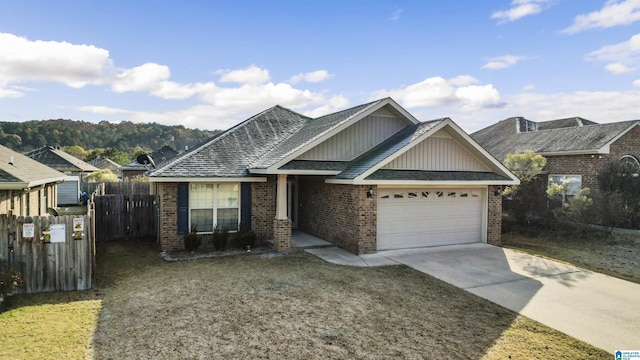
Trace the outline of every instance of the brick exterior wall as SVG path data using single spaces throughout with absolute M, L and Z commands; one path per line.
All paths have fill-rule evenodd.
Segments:
M 338 246 L 356 254 L 371 253 L 376 251 L 377 247 L 376 241 L 377 229 L 377 205 L 374 185 L 374 197 L 367 198 L 366 193 L 369 187 L 360 185 L 326 184 L 324 177 L 301 176 L 299 180 L 299 210 L 298 227 L 304 231 L 333 243 Z
M 488 202 L 487 225 L 487 244 L 500 245 L 501 243 L 502 215 L 502 195 L 495 195 L 495 191 L 501 187 L 498 186 L 489 186 L 487 194 Z
M 270 240 L 274 238 L 274 221 L 276 214 L 276 186 L 277 184 L 275 176 L 269 176 L 266 183 L 252 183 L 251 198 L 251 228 L 256 234 L 259 240 Z
M 582 175 L 582 188 L 588 188 L 593 192 L 599 191 L 599 187 L 597 179 L 598 175 L 609 163 L 617 161 L 624 155 L 632 155 L 640 160 L 640 126 L 637 126 L 610 145 L 610 154 L 577 155 L 547 156 L 547 163 L 544 170 L 549 174 L 558 175 Z
M 257 235 L 259 240 L 273 239 L 274 235 L 275 201 L 276 186 L 275 177 L 269 177 L 267 183 L 252 183 L 252 188 L 251 195 L 252 199 L 251 224 L 252 229 Z M 184 250 L 184 245 L 183 236 L 177 234 L 177 216 L 178 210 L 177 205 L 178 183 L 158 183 L 156 190 L 160 200 L 160 232 L 161 230 L 160 239 L 161 249 L 167 251 Z M 211 236 L 203 236 L 203 242 L 211 242 Z

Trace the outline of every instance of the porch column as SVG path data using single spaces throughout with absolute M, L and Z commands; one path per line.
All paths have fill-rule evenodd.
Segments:
M 276 204 L 276 216 L 273 223 L 274 245 L 275 250 L 279 252 L 288 252 L 291 248 L 291 220 L 287 218 L 287 174 L 278 174 L 277 179 Z

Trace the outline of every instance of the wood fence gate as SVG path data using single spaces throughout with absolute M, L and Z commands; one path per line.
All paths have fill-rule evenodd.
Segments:
M 108 241 L 127 238 L 132 239 L 136 238 L 157 239 L 157 231 L 159 211 L 157 196 L 153 195 L 134 195 L 110 194 L 106 195 L 94 196 L 93 200 L 95 205 L 96 241 Z
M 2 215 L 0 219 L 0 261 L 10 269 L 20 272 L 26 284 L 15 292 L 20 293 L 33 293 L 63 291 L 86 290 L 92 288 L 92 277 L 95 258 L 92 224 L 88 215 L 80 216 L 69 216 L 21 217 Z M 25 223 L 27 228 L 25 233 Z

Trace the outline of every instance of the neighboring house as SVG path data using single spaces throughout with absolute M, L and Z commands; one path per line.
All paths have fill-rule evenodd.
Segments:
M 164 164 L 178 155 L 178 152 L 169 146 L 164 146 L 155 150 L 149 155 L 153 160 L 155 167 L 151 164 L 142 164 L 135 160 L 120 167 L 123 181 L 130 181 L 133 179 L 145 176 L 148 170 L 160 167 Z
M 357 254 L 375 252 L 379 250 L 480 242 L 499 243 L 501 228 L 501 202 L 497 189 L 501 186 L 519 183 L 518 179 L 475 142 L 449 118 L 421 123 L 389 97 L 317 118 L 310 118 L 279 106 L 275 106 L 214 137 L 149 173 L 149 179 L 160 199 L 160 237 L 163 250 L 183 249 L 183 234 L 195 225 L 200 233 L 209 234 L 217 227 L 235 231 L 241 222 L 251 228 L 260 238 L 270 240 L 278 251 L 290 251 L 292 228 L 312 234 Z
M 56 207 L 57 201 L 57 185 L 65 179 L 64 174 L 27 157 L 8 148 L 0 145 L 0 214 L 6 214 L 20 216 L 38 216 L 47 214 L 47 209 Z
M 640 120 L 635 120 L 603 124 L 599 124 L 579 117 L 540 122 L 536 122 L 520 117 L 512 117 L 485 128 L 470 136 L 500 161 L 504 161 L 508 154 L 519 153 L 529 150 L 548 158 L 543 175 L 548 183 L 559 183 L 568 182 L 568 189 L 564 195 L 565 199 L 574 195 L 582 188 L 588 188 L 593 191 L 598 191 L 599 187 L 597 178 L 600 171 L 613 161 L 629 162 L 640 169 Z
M 101 156 L 93 160 L 89 161 L 89 164 L 94 166 L 99 169 L 107 169 L 120 178 L 122 176 L 120 168 L 121 168 L 121 165 L 117 163 L 106 157 Z
M 54 146 L 46 146 L 41 148 L 33 150 L 25 154 L 25 155 L 66 175 L 64 182 L 58 186 L 58 206 L 67 205 L 77 205 L 80 201 L 81 187 L 81 183 L 84 176 L 100 169 L 83 161 L 65 152 Z

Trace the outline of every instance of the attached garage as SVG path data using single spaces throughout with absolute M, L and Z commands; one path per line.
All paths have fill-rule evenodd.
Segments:
M 402 188 L 390 189 L 382 188 L 378 190 L 377 228 L 377 250 L 385 250 L 483 242 L 484 238 L 484 212 L 486 200 L 486 188 Z

